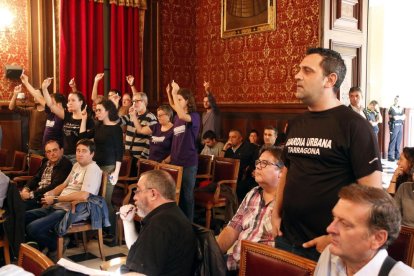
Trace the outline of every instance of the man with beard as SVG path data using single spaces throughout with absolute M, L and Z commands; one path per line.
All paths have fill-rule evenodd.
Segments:
M 120 216 L 123 221 L 126 242 L 127 246 L 130 250 L 127 259 L 126 264 L 121 267 L 121 273 L 134 272 L 138 272 L 147 275 L 191 275 L 192 266 L 196 250 L 196 238 L 190 222 L 175 203 L 175 196 L 176 190 L 174 180 L 167 172 L 159 170 L 152 170 L 142 174 L 138 182 L 134 197 L 135 205 L 125 205 L 120 208 Z M 138 234 L 135 227 L 134 220 L 135 213 L 142 218 L 141 227 Z

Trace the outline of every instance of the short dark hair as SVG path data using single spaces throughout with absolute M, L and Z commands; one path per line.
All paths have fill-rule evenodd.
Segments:
M 268 125 L 264 127 L 264 130 L 273 130 L 275 133 L 276 136 L 278 132 L 276 128 L 271 125 Z
M 214 131 L 210 130 L 209 130 L 204 133 L 202 138 L 205 139 L 210 139 L 212 140 L 217 138 L 217 137 Z
M 361 88 L 357 86 L 354 86 L 350 88 L 349 93 L 349 94 L 354 92 L 358 92 L 362 94 L 362 92 Z
M 345 77 L 347 69 L 344 61 L 339 53 L 331 49 L 323 48 L 317 47 L 319 48 L 309 48 L 306 53 L 306 55 L 319 54 L 323 58 L 321 62 L 321 66 L 323 70 L 325 77 L 334 72 L 337 76 L 337 80 L 334 86 L 334 92 L 339 92 L 340 87 Z
M 252 129 L 251 131 L 250 129 L 249 135 L 252 133 L 254 133 L 258 135 L 259 137 L 259 134 L 257 130 L 256 129 Z
M 66 109 L 67 105 L 67 100 L 65 96 L 59 93 L 53 93 L 51 96 L 53 97 L 56 103 L 61 103 L 63 108 Z
M 49 139 L 51 140 L 46 141 L 44 147 L 45 149 L 47 145 L 51 143 L 57 143 L 57 144 L 60 150 L 62 147 L 62 146 L 61 142 L 58 141 L 53 139 Z
M 339 198 L 341 199 L 350 201 L 356 203 L 372 205 L 367 222 L 370 231 L 385 230 L 388 234 L 387 241 L 380 247 L 385 249 L 398 237 L 401 225 L 401 213 L 394 199 L 385 191 L 381 189 L 358 184 L 352 184 L 342 188 L 339 192 Z
M 82 101 L 81 109 L 83 110 L 85 108 L 86 104 L 85 98 L 83 94 L 81 93 L 83 92 L 77 91 L 75 92 L 70 92 L 70 94 L 76 95 L 79 101 Z
M 119 118 L 118 114 L 118 110 L 117 110 L 115 105 L 111 100 L 105 99 L 98 103 L 96 104 L 98 105 L 102 105 L 107 112 L 108 110 L 108 117 L 110 121 L 114 122 L 118 120 Z
M 182 96 L 184 99 L 188 101 L 187 104 L 187 108 L 189 113 L 194 112 L 196 112 L 196 105 L 194 97 L 191 91 L 192 90 L 190 90 L 186 88 L 180 88 L 177 94 Z
M 281 147 L 273 146 L 275 145 L 267 146 L 264 145 L 260 150 L 259 154 L 259 158 L 264 152 L 268 152 L 278 161 L 277 164 L 279 168 L 282 168 L 284 165 L 283 161 L 281 159 L 283 149 Z
M 164 111 L 169 118 L 169 121 L 172 122 L 173 116 L 173 112 L 172 108 L 168 105 L 162 105 L 157 108 L 157 111 L 161 110 Z
M 146 176 L 146 181 L 144 184 L 145 188 L 152 188 L 157 189 L 160 194 L 166 199 L 173 200 L 175 201 L 176 185 L 174 180 L 171 175 L 167 172 L 163 170 L 152 170 L 142 173 L 140 178 Z
M 89 148 L 90 152 L 93 153 L 96 151 L 96 146 L 94 142 L 95 141 L 93 141 L 89 139 L 81 139 L 76 143 L 76 147 L 80 146 L 78 145 L 83 145 Z
M 378 105 L 378 101 L 374 100 L 372 100 L 372 102 L 371 100 L 369 104 L 376 105 Z

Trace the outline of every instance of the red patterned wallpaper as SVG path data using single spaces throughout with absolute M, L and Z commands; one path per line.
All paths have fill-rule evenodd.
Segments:
M 5 78 L 5 74 L 4 69 L 5 65 L 19 65 L 28 70 L 29 66 L 28 25 L 28 9 L 27 5 L 28 1 L 24 0 L 0 0 L 0 8 L 7 8 L 14 16 L 13 25 L 5 32 L 0 31 L 0 101 L 8 101 L 10 98 L 15 85 L 20 84 L 20 80 L 12 80 Z
M 307 48 L 319 45 L 319 1 L 311 0 L 277 0 L 277 15 L 276 30 L 257 34 L 226 39 L 221 39 L 221 0 L 178 1 L 169 0 L 161 2 L 160 10 L 161 18 L 161 39 L 160 43 L 161 59 L 161 85 L 165 86 L 168 80 L 174 79 L 182 86 L 186 86 L 196 91 L 196 98 L 199 103 L 202 99 L 203 90 L 202 84 L 204 80 L 209 80 L 219 103 L 297 103 L 293 92 L 296 90 L 293 69 L 302 59 Z

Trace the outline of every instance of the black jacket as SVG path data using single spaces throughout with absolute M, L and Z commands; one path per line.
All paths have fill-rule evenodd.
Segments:
M 31 180 L 26 187 L 30 189 L 30 191 L 34 191 L 34 200 L 39 201 L 43 194 L 53 189 L 64 182 L 69 174 L 72 168 L 72 163 L 63 155 L 61 159 L 53 168 L 51 179 L 51 183 L 46 188 L 38 189 L 41 178 L 45 169 L 47 165 L 48 159 L 44 158 L 40 167 L 36 174 Z

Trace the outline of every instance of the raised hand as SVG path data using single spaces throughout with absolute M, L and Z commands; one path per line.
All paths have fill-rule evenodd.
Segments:
M 18 85 L 16 86 L 15 87 L 13 93 L 13 94 L 17 96 L 17 94 L 18 94 L 22 92 L 22 85 Z
M 210 83 L 206 81 L 204 81 L 203 85 L 206 93 L 208 94 L 210 90 Z
M 75 78 L 74 77 L 69 81 L 69 85 L 71 88 L 75 88 L 76 86 Z
M 134 205 L 130 204 L 126 205 L 121 206 L 119 211 L 120 217 L 123 220 L 128 221 L 132 221 L 134 217 L 136 212 L 136 208 Z
M 28 77 L 23 71 L 20 77 L 21 80 L 23 84 L 29 83 L 28 82 Z
M 42 87 L 41 85 L 42 90 L 45 89 L 47 89 L 50 85 L 53 79 L 54 78 L 46 78 L 42 83 Z
M 87 110 L 87 105 L 85 105 L 85 107 L 81 112 L 81 114 L 82 120 L 86 120 L 88 115 Z
M 132 86 L 134 85 L 134 76 L 130 75 L 128 75 L 127 77 L 126 75 L 126 80 L 129 85 Z
M 104 75 L 104 73 L 99 73 L 95 76 L 94 81 L 97 82 L 98 82 L 103 79 Z
M 171 84 L 172 90 L 172 94 L 177 94 L 180 88 L 178 84 L 173 80 Z

